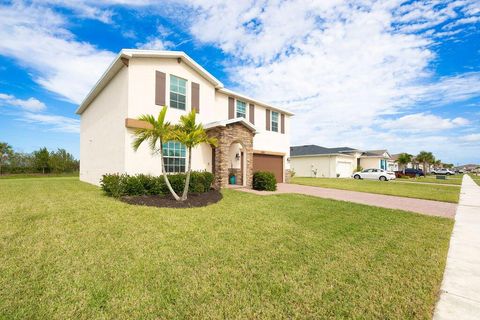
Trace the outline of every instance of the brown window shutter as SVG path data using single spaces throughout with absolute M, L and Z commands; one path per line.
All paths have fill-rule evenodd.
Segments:
M 197 83 L 192 82 L 191 87 L 191 100 L 192 110 L 195 110 L 197 114 L 200 110 L 199 101 L 199 94 L 200 96 L 199 88 L 199 84 Z
M 235 101 L 233 97 L 229 97 L 228 100 L 228 119 L 231 119 L 235 118 L 235 107 L 234 103 Z
M 268 109 L 266 109 L 266 130 L 269 131 L 270 131 L 270 122 L 271 124 L 270 115 L 270 110 Z
M 284 134 L 285 132 L 285 114 L 281 114 L 281 133 Z
M 156 71 L 155 88 L 155 103 L 156 105 L 165 106 L 166 104 L 166 74 L 162 72 L 158 71 Z
M 254 104 L 250 104 L 249 107 L 249 122 L 253 124 L 255 123 L 255 115 L 254 117 L 255 109 Z

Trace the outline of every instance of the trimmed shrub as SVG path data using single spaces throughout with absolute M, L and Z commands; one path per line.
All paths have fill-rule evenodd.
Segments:
M 253 189 L 257 190 L 274 191 L 277 189 L 277 184 L 275 176 L 272 172 L 266 172 L 258 171 L 260 172 L 255 172 L 253 176 Z
M 101 183 L 101 187 L 105 193 L 109 196 L 115 197 L 117 198 L 122 196 L 126 194 L 126 181 L 127 175 L 125 174 L 121 175 L 117 173 L 115 174 L 106 174 L 102 176 Z
M 116 198 L 128 195 L 157 195 L 168 194 L 170 193 L 166 184 L 163 176 L 153 176 L 141 174 L 130 176 L 126 174 L 120 174 L 106 174 L 102 176 L 101 183 L 101 187 L 105 194 Z M 192 171 L 189 185 L 189 192 L 194 193 L 202 193 L 210 190 L 213 182 L 214 176 L 211 172 L 204 172 Z M 186 174 L 170 174 L 168 177 L 174 191 L 179 194 L 183 192 L 185 182 Z
M 141 175 L 136 175 L 134 176 L 127 176 L 125 190 L 127 195 L 143 195 L 147 193 L 143 185 L 143 182 L 147 179 L 146 176 Z

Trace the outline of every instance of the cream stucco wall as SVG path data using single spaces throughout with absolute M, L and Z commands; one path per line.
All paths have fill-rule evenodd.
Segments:
M 168 108 L 166 120 L 174 124 L 178 123 L 179 117 L 191 111 L 191 82 L 200 83 L 200 112 L 197 116 L 197 121 L 204 123 L 220 120 L 221 112 L 216 108 L 215 95 L 215 87 L 184 63 L 178 63 L 177 59 L 150 59 L 142 58 L 140 59 L 131 59 L 129 65 L 129 99 L 128 118 L 136 118 L 142 114 L 158 114 L 162 107 L 155 105 L 155 71 L 160 71 L 166 73 L 166 104 L 169 105 L 170 74 L 187 80 L 187 98 L 185 111 L 173 108 Z M 126 172 L 131 174 L 144 173 L 155 175 L 161 174 L 161 167 L 158 157 L 152 155 L 147 145 L 140 147 L 135 153 L 130 146 L 134 138 L 132 130 L 128 130 L 126 142 Z M 211 171 L 212 151 L 211 147 L 205 144 L 192 149 L 192 169 Z
M 315 156 L 291 157 L 291 162 L 290 160 L 291 167 L 295 172 L 295 176 L 302 177 L 315 177 L 313 170 L 317 170 L 316 177 L 335 178 L 339 172 L 338 169 L 339 162 L 345 162 L 349 164 L 350 169 L 347 176 L 350 176 L 353 172 L 353 171 L 356 166 L 356 162 L 355 158 L 347 156 L 331 155 L 325 155 L 323 156 Z
M 292 157 L 290 163 L 291 169 L 295 171 L 295 176 L 304 177 L 315 177 L 313 170 L 317 170 L 316 178 L 317 177 L 335 177 L 336 173 L 336 156 L 306 156 L 304 157 Z
M 108 173 L 122 173 L 125 169 L 125 119 L 127 115 L 127 106 L 128 72 L 126 68 L 122 68 L 113 78 L 108 86 L 104 88 L 92 103 L 81 115 L 80 136 L 80 180 L 98 185 L 103 174 Z
M 373 157 L 369 158 L 361 158 L 360 160 L 360 164 L 363 169 L 376 168 L 380 168 L 380 160 L 383 158 L 377 157 Z

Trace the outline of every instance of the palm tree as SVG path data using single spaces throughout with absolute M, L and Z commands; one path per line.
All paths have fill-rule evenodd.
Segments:
M 421 151 L 416 157 L 417 161 L 422 163 L 423 165 L 423 169 L 425 174 L 428 173 L 427 166 L 427 164 L 430 164 L 434 162 L 435 160 L 435 158 L 431 152 L 423 151 Z
M 0 176 L 2 173 L 1 168 L 2 170 L 2 166 L 6 161 L 7 159 L 13 156 L 13 148 L 9 144 L 4 142 L 0 142 Z
M 412 162 L 412 155 L 407 153 L 401 153 L 398 158 L 397 161 L 403 168 L 403 172 L 405 175 L 405 170 L 408 163 Z
M 183 144 L 188 150 L 188 166 L 185 184 L 182 196 L 180 201 L 183 201 L 187 199 L 191 173 L 191 161 L 192 149 L 198 145 L 202 143 L 207 143 L 213 146 L 217 146 L 217 139 L 208 137 L 208 136 L 202 124 L 196 124 L 196 113 L 193 109 L 189 114 L 180 116 L 180 124 L 175 126 L 175 140 Z
M 137 128 L 135 131 L 135 139 L 132 144 L 134 150 L 137 151 L 140 146 L 143 142 L 148 141 L 149 146 L 153 154 L 157 153 L 160 155 L 161 165 L 161 170 L 166 184 L 173 197 L 179 202 L 180 198 L 173 189 L 167 176 L 164 163 L 163 154 L 163 149 L 162 149 L 164 141 L 167 141 L 174 137 L 174 129 L 170 122 L 166 122 L 165 119 L 167 108 L 165 105 L 160 112 L 157 118 L 152 115 L 142 115 L 137 119 L 145 122 L 151 125 L 147 128 Z

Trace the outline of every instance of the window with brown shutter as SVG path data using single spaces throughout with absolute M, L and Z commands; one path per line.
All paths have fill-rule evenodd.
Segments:
M 233 97 L 228 97 L 228 119 L 232 119 L 235 118 L 235 107 L 234 103 L 235 101 Z
M 270 121 L 271 123 L 270 116 L 270 110 L 268 109 L 266 109 L 266 130 L 269 131 L 270 131 L 270 123 L 271 125 Z
M 158 105 L 162 106 L 166 105 L 166 74 L 162 72 L 158 71 L 156 71 L 155 82 L 155 104 Z
M 254 124 L 255 122 L 255 118 L 254 114 L 255 110 L 254 104 L 249 104 L 249 119 L 250 123 Z
M 191 85 L 191 100 L 192 110 L 195 110 L 197 114 L 200 110 L 199 101 L 199 84 L 197 83 L 192 82 Z
M 284 134 L 285 132 L 285 114 L 282 113 L 281 116 L 281 133 Z

